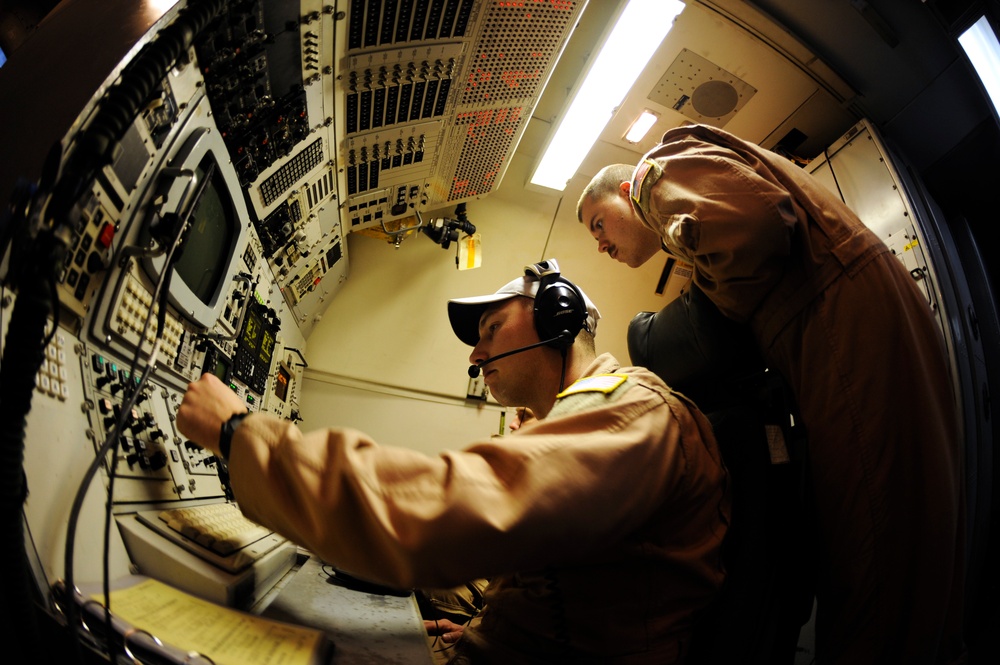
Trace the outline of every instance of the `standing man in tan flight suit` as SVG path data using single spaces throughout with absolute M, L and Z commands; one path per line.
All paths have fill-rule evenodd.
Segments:
M 943 340 L 928 306 L 906 269 L 842 202 L 788 160 L 712 127 L 691 126 L 671 129 L 638 166 L 612 165 L 602 170 L 584 190 L 577 208 L 578 218 L 598 243 L 598 250 L 631 267 L 639 267 L 662 249 L 694 266 L 693 280 L 727 317 L 748 323 L 769 367 L 781 374 L 792 388 L 806 432 L 808 462 L 817 514 L 817 651 L 819 663 L 940 663 L 956 658 L 964 651 L 961 639 L 964 574 L 964 501 L 960 429 Z

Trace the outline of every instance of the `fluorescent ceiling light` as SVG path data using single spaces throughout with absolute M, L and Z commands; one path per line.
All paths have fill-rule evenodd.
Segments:
M 151 4 L 153 7 L 161 12 L 165 12 L 176 4 L 177 4 L 177 0 L 152 0 Z
M 1000 112 L 1000 43 L 986 16 L 983 16 L 959 37 L 959 41 L 980 77 L 989 96 L 995 108 Z
M 573 176 L 587 154 L 670 29 L 675 18 L 685 6 L 681 0 L 630 0 L 619 18 L 558 126 L 531 179 L 531 183 L 560 191 L 564 190 L 569 179 Z
M 635 144 L 642 140 L 651 127 L 654 125 L 659 116 L 648 110 L 644 110 L 636 120 L 632 124 L 624 138 L 627 142 Z

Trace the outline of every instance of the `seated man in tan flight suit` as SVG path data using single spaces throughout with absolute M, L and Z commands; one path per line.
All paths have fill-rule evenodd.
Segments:
M 397 588 L 448 588 L 479 578 L 490 579 L 484 609 L 456 642 L 450 663 L 682 663 L 694 622 L 717 595 L 725 577 L 719 555 L 729 519 L 728 477 L 706 418 L 692 405 L 644 368 L 622 368 L 610 354 L 596 356 L 594 338 L 599 313 L 587 297 L 549 261 L 535 265 L 492 295 L 449 302 L 449 317 L 459 339 L 474 347 L 470 357 L 499 403 L 529 407 L 536 419 L 507 438 L 476 440 L 463 450 L 428 456 L 408 449 L 380 446 L 358 430 L 334 428 L 304 434 L 292 423 L 264 414 L 248 414 L 235 394 L 210 374 L 189 386 L 176 421 L 187 437 L 227 459 L 233 490 L 243 512 L 254 521 L 273 528 L 341 570 Z

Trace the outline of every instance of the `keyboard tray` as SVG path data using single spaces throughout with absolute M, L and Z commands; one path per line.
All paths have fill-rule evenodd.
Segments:
M 230 573 L 237 573 L 249 567 L 275 548 L 288 542 L 285 538 L 245 519 L 234 504 L 209 504 L 203 506 L 167 510 L 139 511 L 136 516 L 139 521 L 173 542 L 206 561 Z M 230 509 L 249 525 L 245 531 L 224 533 L 214 532 L 202 521 L 200 527 L 197 517 L 201 514 L 219 514 L 219 506 L 224 506 L 222 524 L 229 516 Z

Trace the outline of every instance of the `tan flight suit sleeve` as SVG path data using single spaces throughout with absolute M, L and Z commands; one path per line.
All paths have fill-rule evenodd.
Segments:
M 536 567 L 619 540 L 639 527 L 695 474 L 680 433 L 694 431 L 688 423 L 678 424 L 672 405 L 665 408 L 663 397 L 637 387 L 635 401 L 624 398 L 613 407 L 551 419 L 499 442 L 483 441 L 462 452 L 445 452 L 435 458 L 407 449 L 377 445 L 363 433 L 348 429 L 331 429 L 304 434 L 292 424 L 262 413 L 248 417 L 235 433 L 229 466 L 232 484 L 239 506 L 248 517 L 285 535 L 328 562 L 358 576 L 402 588 L 453 586 L 474 578 Z
M 640 199 L 636 206 L 648 225 L 661 236 L 666 250 L 695 265 L 695 281 L 727 316 L 745 322 L 783 274 L 782 266 L 789 256 L 796 223 L 796 213 L 792 197 L 786 189 L 760 175 L 736 154 L 725 147 L 687 141 L 674 145 L 666 144 L 654 157 L 663 174 L 637 194 Z

